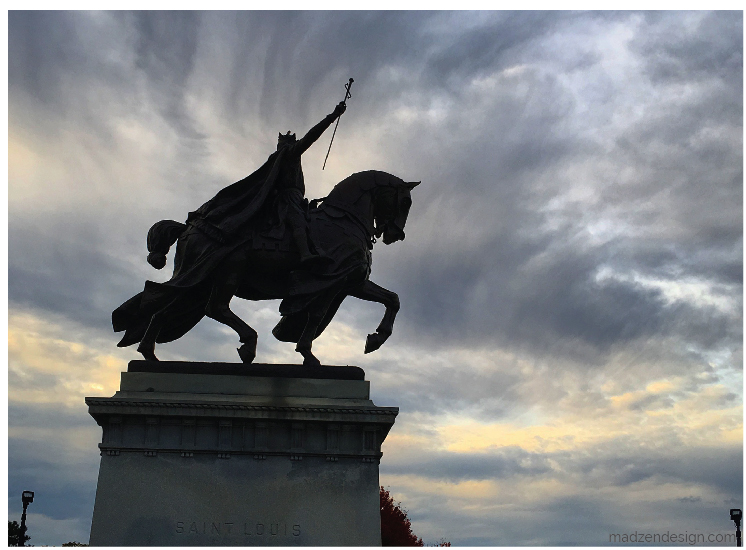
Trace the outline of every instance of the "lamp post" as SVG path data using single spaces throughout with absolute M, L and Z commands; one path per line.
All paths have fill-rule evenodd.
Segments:
M 730 509 L 730 514 L 731 520 L 733 520 L 736 526 L 736 538 L 737 546 L 740 547 L 742 546 L 741 532 L 740 527 L 741 527 L 742 511 L 741 509 Z
M 23 491 L 22 495 L 23 511 L 21 518 L 19 546 L 25 546 L 26 522 L 26 513 L 28 505 L 33 502 L 34 496 L 34 491 Z

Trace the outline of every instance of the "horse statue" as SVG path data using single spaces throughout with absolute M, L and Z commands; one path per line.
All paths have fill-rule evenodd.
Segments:
M 295 343 L 305 366 L 319 366 L 321 362 L 312 354 L 312 343 L 325 329 L 346 297 L 351 296 L 385 305 L 385 313 L 375 332 L 367 336 L 364 354 L 377 350 L 391 335 L 399 304 L 398 295 L 369 281 L 373 245 L 380 236 L 386 245 L 405 239 L 404 228 L 412 201 L 410 191 L 421 182 L 407 182 L 386 172 L 371 170 L 353 174 L 337 184 L 326 198 L 312 201 L 309 211 L 309 236 L 325 261 L 301 264 L 299 254 L 288 231 L 280 238 L 271 238 L 262 233 L 260 218 L 249 224 L 228 241 L 197 220 L 183 224 L 169 220 L 157 222 L 148 233 L 149 263 L 160 270 L 165 264 L 165 253 L 177 242 L 172 279 L 165 283 L 146 281 L 144 290 L 124 303 L 112 313 L 114 332 L 126 331 L 118 347 L 139 343 L 137 350 L 148 360 L 156 360 L 155 344 L 176 340 L 193 328 L 205 315 L 236 330 L 241 344 L 237 351 L 243 363 L 251 363 L 256 355 L 258 333 L 228 307 L 233 296 L 249 300 L 283 299 L 280 306 L 281 319 L 271 332 L 278 340 Z

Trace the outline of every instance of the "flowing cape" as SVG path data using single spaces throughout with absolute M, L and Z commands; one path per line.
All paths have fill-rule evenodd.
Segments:
M 260 168 L 245 178 L 223 189 L 198 209 L 188 214 L 186 231 L 178 238 L 174 262 L 174 270 L 172 278 L 164 284 L 146 280 L 144 290 L 125 302 L 112 313 L 112 324 L 115 332 L 126 331 L 118 346 L 125 347 L 139 342 L 145 333 L 153 315 L 167 307 L 169 308 L 169 321 L 158 334 L 157 343 L 171 342 L 184 335 L 202 319 L 211 288 L 209 277 L 218 264 L 231 253 L 251 238 L 251 231 L 247 229 L 255 220 L 274 185 L 286 148 L 271 155 Z

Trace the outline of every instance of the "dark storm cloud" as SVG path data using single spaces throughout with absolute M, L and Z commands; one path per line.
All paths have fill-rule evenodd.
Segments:
M 545 456 L 527 452 L 519 448 L 513 448 L 503 448 L 498 451 L 478 454 L 460 453 L 430 453 L 426 456 L 418 458 L 416 469 L 417 475 L 435 479 L 442 479 L 452 483 L 467 480 L 501 479 L 513 476 L 537 476 L 551 471 L 551 467 Z M 382 474 L 403 474 L 411 472 L 411 456 L 409 460 L 393 460 L 381 465 Z
M 333 52 L 362 64 L 363 72 L 373 73 L 375 66 L 404 60 L 410 64 L 419 52 L 413 50 L 418 34 L 413 31 L 423 16 L 415 14 L 370 13 L 361 18 L 350 13 L 330 14 L 299 13 L 295 14 L 252 14 L 237 18 L 177 13 L 143 13 L 106 15 L 98 22 L 95 15 L 62 13 L 58 22 L 51 14 L 20 12 L 14 16 L 13 25 L 10 79 L 19 95 L 21 87 L 33 97 L 42 97 L 49 110 L 71 108 L 74 100 L 65 84 L 65 76 L 73 76 L 82 83 L 97 78 L 122 95 L 135 88 L 134 82 L 125 83 L 127 74 L 133 82 L 144 77 L 147 83 L 146 96 L 155 104 L 166 119 L 175 123 L 185 120 L 182 89 L 193 69 L 197 37 L 200 27 L 216 33 L 222 28 L 241 32 L 243 52 L 221 61 L 229 64 L 254 52 L 255 44 L 250 41 L 255 33 L 272 38 L 266 54 L 262 102 L 272 101 L 265 111 L 283 99 L 272 92 L 284 88 L 278 80 L 291 67 L 300 67 L 300 73 L 293 76 L 303 84 L 292 87 L 299 97 L 313 90 L 322 66 Z M 21 301 L 35 300 L 63 307 L 72 304 L 63 296 L 49 296 L 59 292 L 49 280 L 11 264 L 15 281 L 24 281 L 13 285 L 10 296 Z M 101 39 L 105 47 L 109 42 L 102 29 L 113 22 L 123 37 L 123 42 L 133 48 L 134 67 L 123 66 L 131 72 L 118 73 L 98 55 L 107 49 L 90 48 L 91 43 Z M 71 273 L 66 276 L 65 266 L 60 266 L 57 276 L 60 285 L 77 291 L 91 289 L 89 281 L 106 281 L 117 271 L 94 261 L 87 262 L 68 262 L 68 266 L 88 270 L 89 274 Z M 16 243 L 26 228 L 11 233 L 13 253 L 29 245 Z M 177 124 L 184 139 L 196 137 L 185 124 Z M 66 250 L 67 258 L 96 254 L 88 250 L 77 252 Z M 339 48 L 340 42 L 354 44 L 352 48 Z M 79 308 L 87 312 L 89 304 L 82 303 Z M 73 227 L 76 222 L 68 218 L 65 223 Z M 306 59 L 312 52 L 321 52 L 318 56 Z M 91 109 L 111 107 L 92 104 Z M 375 33 L 362 32 L 371 28 L 378 29 Z
M 310 122 L 318 115 L 308 112 L 309 102 L 318 103 L 318 94 L 327 90 L 329 76 L 336 73 L 357 75 L 354 93 L 358 106 L 356 111 L 350 110 L 348 115 L 363 123 L 367 117 L 419 98 L 421 94 L 458 93 L 464 83 L 484 73 L 509 64 L 515 59 L 514 50 L 547 31 L 561 17 L 556 14 L 530 13 L 482 14 L 470 33 L 456 32 L 462 22 L 478 18 L 474 14 L 443 12 L 372 12 L 282 12 L 242 13 L 236 17 L 225 14 L 203 16 L 201 23 L 203 32 L 223 35 L 223 39 L 235 49 L 233 57 L 220 59 L 231 66 L 229 89 L 233 115 L 245 114 L 246 96 L 258 93 L 259 109 L 262 118 L 272 124 L 287 111 L 288 106 L 299 104 L 300 114 Z M 263 59 L 260 75 L 251 75 L 249 59 Z M 391 82 L 380 76 L 387 70 L 401 71 L 401 78 Z M 264 48 L 258 52 L 257 43 Z
M 639 531 L 655 533 L 676 532 L 722 532 L 731 528 L 722 521 L 722 510 L 730 506 L 720 500 L 722 494 L 728 502 L 740 503 L 742 499 L 742 448 L 727 448 L 710 462 L 706 457 L 715 457 L 708 447 L 678 447 L 674 455 L 667 449 L 643 449 L 628 440 L 564 452 L 514 454 L 507 470 L 504 462 L 495 459 L 501 455 L 500 450 L 479 455 L 438 453 L 398 463 L 394 469 L 398 475 L 416 475 L 434 481 L 444 474 L 459 475 L 460 479 L 481 480 L 492 462 L 496 473 L 490 478 L 500 480 L 500 490 L 527 492 L 533 497 L 530 501 L 494 504 L 492 498 L 477 499 L 466 507 L 462 496 L 445 491 L 435 499 L 431 493 L 410 489 L 406 491 L 406 506 L 415 531 L 447 532 L 447 540 L 458 540 L 460 545 L 508 544 L 513 541 L 534 545 L 604 545 L 609 543 L 609 534 Z M 528 479 L 539 479 L 545 482 L 564 482 L 572 494 L 545 494 L 529 483 Z M 683 498 L 667 498 L 664 487 L 679 483 L 696 493 Z M 521 477 L 521 470 L 531 464 L 538 470 L 532 476 Z M 392 461 L 390 457 L 381 465 L 382 473 L 387 473 Z M 607 491 L 612 486 L 622 489 L 611 497 Z M 515 485 L 504 485 L 516 475 Z M 718 497 L 710 498 L 713 489 Z M 466 459 L 458 465 L 460 455 Z
M 653 104 L 648 117 L 620 132 L 609 155 L 568 123 L 580 116 L 578 102 L 564 82 L 563 70 L 599 71 L 601 59 L 581 47 L 576 55 L 561 59 L 556 71 L 530 69 L 496 87 L 489 105 L 470 105 L 470 83 L 521 63 L 554 58 L 541 44 L 583 21 L 599 23 L 641 19 L 635 14 L 512 12 L 494 14 L 357 12 L 208 13 L 144 12 L 109 15 L 19 12 L 11 16 L 11 101 L 22 89 L 46 102 L 73 101 L 63 84 L 66 73 L 130 90 L 143 81 L 145 96 L 189 144 L 182 158 L 193 158 L 205 137 L 190 120 L 184 94 L 209 39 L 221 45 L 226 54 L 212 57 L 217 67 L 228 67 L 229 83 L 216 82 L 216 93 L 227 100 L 223 115 L 237 125 L 257 101 L 262 119 L 287 118 L 288 107 L 310 121 L 331 70 L 378 77 L 380 88 L 359 78 L 360 100 L 351 114 L 358 125 L 396 106 L 391 98 L 419 108 L 418 98 L 441 97 L 452 105 L 442 126 L 424 122 L 402 126 L 392 139 L 378 144 L 393 164 L 426 183 L 415 192 L 409 239 L 376 258 L 377 281 L 398 291 L 405 303 L 398 329 L 446 344 L 457 341 L 470 345 L 486 339 L 550 352 L 563 342 L 577 341 L 604 354 L 612 345 L 681 328 L 683 335 L 697 337 L 707 346 L 718 344 L 719 335 L 738 332 L 716 311 L 699 312 L 705 323 L 683 315 L 694 310 L 667 305 L 658 291 L 627 281 L 594 281 L 599 267 L 604 264 L 674 281 L 686 276 L 741 286 L 741 196 L 740 148 L 725 136 L 691 141 L 713 124 L 737 127 L 741 93 L 725 75 L 738 70 L 739 28 L 728 15 L 706 14 L 692 31 L 682 32 L 676 15 L 647 14 L 630 44 L 654 85 L 667 86 L 672 78 L 657 78 L 659 64 L 681 65 L 681 75 L 692 69 L 694 82 L 712 83 L 680 102 Z M 567 221 L 554 230 L 542 229 L 548 220 L 540 208 L 563 188 L 547 178 L 576 164 L 605 158 L 636 171 L 634 182 L 601 181 L 598 204 L 568 204 Z M 624 237 L 593 247 L 575 237 L 589 215 L 602 219 L 610 208 L 636 228 L 670 227 L 674 236 Z M 50 282 L 11 263 L 12 276 L 11 299 L 66 304 L 70 301 L 49 296 Z M 131 70 L 119 75 L 90 44 L 105 40 L 106 25 L 118 29 L 120 42 L 132 48 Z M 462 234 L 479 242 L 478 246 L 449 242 L 445 248 L 438 237 L 456 219 L 472 221 Z M 443 198 L 454 199 L 440 227 L 425 227 L 418 216 Z M 93 259 L 86 283 L 105 280 L 118 271 Z M 384 69 L 395 68 L 405 76 L 400 81 L 379 78 Z M 11 247 L 17 249 L 14 226 L 22 222 L 11 219 Z M 62 275 L 71 290 L 79 274 Z M 464 21 L 470 25 L 465 33 L 451 30 Z M 625 93 L 611 88 L 609 98 Z
M 9 263 L 8 296 L 11 303 L 69 317 L 73 321 L 95 328 L 109 325 L 111 312 L 118 297 L 123 301 L 129 297 L 134 289 L 128 269 L 128 263 L 116 257 L 103 241 L 101 233 L 105 228 L 99 229 L 80 220 L 76 223 L 63 218 L 42 227 L 25 227 L 11 224 L 9 228 Z
M 398 287 L 411 302 L 401 315 L 417 331 L 431 334 L 433 341 L 456 337 L 477 340 L 490 336 L 541 348 L 571 337 L 603 351 L 611 344 L 680 328 L 682 336 L 696 338 L 700 328 L 707 330 L 700 338 L 707 345 L 718 344 L 724 328 L 738 339 L 739 324 L 711 309 L 700 312 L 717 326 L 708 331 L 705 323 L 696 322 L 696 306 L 669 307 L 659 291 L 628 282 L 596 282 L 593 275 L 605 263 L 673 282 L 690 276 L 702 281 L 738 285 L 728 298 L 738 300 L 741 277 L 742 213 L 740 115 L 740 88 L 728 87 L 717 64 L 712 70 L 698 76 L 715 84 L 691 95 L 683 106 L 678 102 L 651 104 L 650 116 L 622 131 L 616 141 L 619 148 L 607 155 L 579 137 L 567 134 L 566 119 L 579 116 L 566 90 L 547 79 L 537 82 L 542 100 L 527 104 L 506 101 L 485 117 L 484 128 L 472 125 L 475 138 L 470 147 L 455 151 L 435 141 L 409 137 L 409 142 L 428 144 L 432 159 L 448 159 L 448 166 L 426 169 L 421 177 L 438 191 L 415 190 L 411 224 L 417 225 L 417 209 L 441 192 L 453 191 L 493 205 L 493 218 L 472 217 L 474 234 L 492 230 L 495 240 L 481 245 L 486 254 L 476 255 L 467 243 L 445 251 L 436 238 L 412 260 L 404 250 L 393 255 L 403 266 L 386 265 L 396 273 Z M 647 239 L 623 236 L 599 246 L 582 245 L 575 237 L 581 226 L 571 222 L 552 233 L 541 232 L 542 219 L 535 210 L 543 201 L 532 181 L 540 170 L 559 173 L 570 162 L 584 158 L 604 161 L 606 156 L 621 168 L 634 168 L 639 174 L 633 185 L 611 185 L 613 181 L 599 181 L 602 199 L 595 205 L 569 205 L 568 215 L 577 208 L 576 221 L 583 223 L 595 210 L 599 220 L 610 213 L 638 229 L 657 231 Z M 450 230 L 445 224 L 428 232 L 436 235 Z M 542 257 L 541 266 L 525 271 L 536 257 Z M 703 141 L 702 132 L 723 127 Z M 685 56 L 687 49 L 675 49 L 670 56 Z M 475 304 L 469 295 L 481 293 L 482 300 Z M 723 105 L 737 107 L 737 111 L 723 111 Z M 710 16 L 703 24 L 713 26 Z M 682 314 L 695 312 L 695 319 Z
M 100 51 L 87 49 L 81 39 L 85 37 L 101 40 L 105 37 L 95 35 L 95 27 L 91 28 L 80 15 L 72 12 L 10 11 L 9 16 L 9 85 L 12 97 L 14 91 L 23 91 L 32 95 L 34 99 L 48 106 L 61 107 L 64 101 L 73 99 L 63 92 L 65 75 L 73 75 L 79 78 L 86 74 L 89 78 L 104 79 L 118 77 L 115 73 L 106 70 L 106 66 L 96 62 Z
M 17 402 L 9 404 L 9 421 L 15 431 L 8 440 L 8 466 L 10 474 L 8 481 L 8 493 L 14 495 L 33 487 L 35 492 L 33 512 L 57 519 L 84 517 L 91 518 L 99 458 L 97 453 L 89 453 L 87 447 L 96 444 L 96 437 L 100 438 L 100 430 L 95 426 L 95 422 L 84 409 L 71 410 L 54 405 L 38 404 L 21 404 Z M 38 438 L 39 427 L 43 427 L 46 436 Z M 11 507 L 16 509 L 17 503 L 13 499 Z M 83 441 L 77 436 L 84 434 Z
M 87 413 L 84 409 L 77 408 L 73 409 L 43 403 L 29 404 L 12 401 L 8 408 L 8 420 L 18 429 L 32 429 L 39 426 L 60 431 L 64 428 L 90 428 L 94 435 L 97 429 L 95 421 Z
M 62 463 L 59 456 L 50 455 L 49 442 L 32 442 L 11 437 L 8 441 L 8 469 L 13 473 L 8 480 L 8 494 L 17 495 L 31 487 L 36 491 L 33 512 L 41 514 L 53 519 L 66 519 L 91 516 L 95 494 L 98 460 L 89 460 L 85 463 L 78 462 Z M 11 508 L 21 508 L 14 501 Z M 86 472 L 84 476 L 80 475 L 81 471 Z
M 655 483 L 688 483 L 701 484 L 717 490 L 723 494 L 737 497 L 742 495 L 743 461 L 743 449 L 735 446 L 720 448 L 716 454 L 706 447 L 696 447 L 680 446 L 673 454 L 669 448 L 653 449 L 633 449 L 634 438 L 621 438 L 617 441 L 611 441 L 585 452 L 552 453 L 550 457 L 558 462 L 563 473 L 571 475 L 580 474 L 591 484 L 625 486 L 654 478 Z
M 562 24 L 562 20 L 567 14 L 552 12 L 498 12 L 483 15 L 486 20 L 470 32 L 461 34 L 446 44 L 429 59 L 427 66 L 428 84 L 441 87 L 445 82 L 457 89 L 466 81 L 482 74 L 490 73 L 496 69 L 503 68 L 521 59 L 518 50 L 549 31 L 555 25 Z M 459 14 L 450 14 L 453 24 L 457 22 Z
M 186 44 L 197 38 L 198 45 L 205 46 L 212 63 L 228 69 L 220 73 L 226 80 L 214 83 L 217 93 L 222 94 L 220 109 L 224 114 L 228 124 L 240 126 L 248 119 L 258 116 L 259 120 L 271 127 L 286 123 L 301 131 L 297 126 L 314 123 L 318 115 L 317 110 L 323 97 L 323 109 L 329 109 L 330 76 L 354 73 L 356 77 L 355 97 L 365 97 L 367 102 L 390 101 L 381 90 L 377 93 L 373 82 L 366 83 L 366 75 L 372 78 L 378 69 L 414 62 L 422 52 L 423 42 L 417 27 L 433 16 L 421 13 L 395 12 L 214 12 L 198 14 L 196 27 L 172 26 L 167 15 L 157 14 L 154 18 L 159 22 L 146 33 L 139 32 L 142 52 L 148 55 L 159 40 L 166 40 L 178 30 L 177 43 Z M 151 21 L 148 13 L 141 19 Z
M 136 32 L 136 66 L 147 74 L 149 83 L 155 89 L 166 94 L 183 90 L 193 67 L 197 44 L 197 32 L 201 17 L 200 13 L 190 12 L 168 11 L 170 12 L 136 12 L 132 15 Z
M 722 80 L 737 91 L 742 89 L 743 81 L 738 75 L 742 72 L 743 58 L 743 44 L 742 39 L 743 13 L 739 11 L 705 13 L 694 28 L 685 33 L 681 32 L 681 12 L 646 14 L 646 19 L 650 23 L 645 34 L 632 45 L 633 49 L 640 52 L 647 63 L 646 69 L 653 80 L 669 80 L 683 83 L 701 79 L 717 78 Z
M 446 496 L 426 502 L 424 494 L 421 500 L 414 498 L 408 509 L 415 533 L 425 523 L 430 529 L 445 533 L 445 539 L 452 542 L 458 540 L 457 546 L 496 546 L 511 545 L 511 541 L 518 541 L 525 546 L 600 545 L 608 543 L 608 533 L 613 531 L 614 523 L 610 518 L 608 502 L 598 498 L 569 496 L 540 499 L 529 506 L 515 505 L 491 506 L 481 503 L 491 514 L 489 520 L 474 513 L 473 507 L 464 507 L 458 498 L 450 499 Z M 435 525 L 419 511 L 425 506 L 437 510 L 443 519 Z M 424 541 L 431 544 L 436 541 Z
M 32 389 L 39 390 L 53 390 L 59 384 L 59 375 L 55 374 L 37 372 L 20 374 L 14 367 L 19 367 L 11 360 L 9 360 L 8 381 L 8 386 L 14 388 L 15 391 Z M 17 414 L 15 416 L 9 412 L 9 425 L 17 425 L 22 416 Z
M 716 454 L 706 447 L 680 446 L 673 455 L 669 449 L 640 448 L 632 437 L 624 437 L 600 445 L 559 452 L 528 452 L 518 447 L 506 447 L 494 448 L 482 453 L 463 453 L 433 452 L 417 457 L 402 455 L 389 459 L 380 466 L 383 474 L 412 475 L 455 482 L 467 480 L 497 480 L 515 476 L 546 477 L 566 481 L 577 478 L 592 487 L 629 486 L 645 480 L 653 480 L 656 484 L 671 483 L 690 483 L 708 486 L 725 495 L 737 497 L 742 494 L 742 472 L 743 450 L 737 446 L 720 448 Z
M 476 344 L 488 337 L 493 343 L 505 345 L 526 342 L 536 351 L 550 351 L 563 341 L 585 343 L 600 351 L 607 351 L 611 345 L 652 336 L 678 334 L 709 347 L 739 339 L 739 327 L 732 319 L 713 308 L 666 303 L 660 290 L 642 287 L 639 283 L 610 280 L 598 282 L 594 280 L 598 265 L 607 256 L 604 251 L 583 252 L 571 248 L 556 252 L 538 266 L 530 267 L 531 254 L 511 253 L 511 243 L 500 242 L 487 248 L 493 250 L 488 263 L 466 253 L 456 253 L 449 259 L 439 255 L 437 263 L 418 258 L 396 272 L 400 277 L 391 287 L 403 296 L 402 324 L 397 326 L 406 341 L 417 333 L 435 346 L 454 339 Z M 524 246 L 517 252 L 530 250 L 531 246 Z M 436 289 L 448 288 L 447 294 Z
M 505 359 L 499 366 L 491 362 L 489 371 L 479 371 L 466 359 L 442 360 L 436 364 L 426 361 L 422 364 L 381 359 L 366 371 L 373 384 L 374 400 L 377 404 L 398 406 L 402 414 L 423 413 L 438 415 L 442 410 L 455 411 L 468 410 L 471 414 L 494 421 L 508 415 L 522 399 L 519 392 L 522 379 L 514 362 Z M 450 382 L 446 385 L 442 384 L 444 379 Z M 398 383 L 392 384 L 393 379 Z
M 643 392 L 623 404 L 625 414 L 670 410 L 677 399 L 740 374 L 742 327 L 742 14 L 738 12 L 199 12 L 9 12 L 9 131 L 48 165 L 67 169 L 27 176 L 40 189 L 33 202 L 9 181 L 9 298 L 11 309 L 29 310 L 76 333 L 68 341 L 90 342 L 90 333 L 109 332 L 111 310 L 140 290 L 145 279 L 166 281 L 172 265 L 157 273 L 145 264 L 145 234 L 152 223 L 165 217 L 180 220 L 223 186 L 255 169 L 271 151 L 277 130 L 305 131 L 340 100 L 347 77 L 354 77 L 353 97 L 335 142 L 339 162 L 356 170 L 379 168 L 424 183 L 415 190 L 406 241 L 374 249 L 373 280 L 399 293 L 403 307 L 383 355 L 364 356 L 376 404 L 400 406 L 403 419 L 462 413 L 477 421 L 500 422 L 543 406 L 559 415 L 609 413 L 609 394 L 592 385 L 595 378 L 613 380 L 633 392 L 662 377 L 684 378 L 679 390 L 653 395 Z M 692 449 L 681 442 L 675 425 L 654 441 L 642 436 L 552 454 L 493 448 L 484 453 L 452 453 L 424 448 L 415 458 L 389 453 L 381 465 L 383 475 L 418 476 L 434 482 L 559 480 L 565 488 L 596 493 L 498 504 L 413 493 L 406 503 L 416 521 L 448 526 L 457 544 L 603 544 L 643 511 L 651 518 L 684 518 L 692 525 L 716 525 L 725 499 L 734 506 L 742 501 L 742 450 L 723 446 Z M 100 431 L 86 415 L 60 413 L 61 407 L 11 405 L 9 426 L 23 431 L 46 425 L 60 432 L 59 442 L 14 434 L 9 441 L 10 491 L 44 486 L 37 510 L 53 518 L 90 517 Z M 229 329 L 207 319 L 185 338 L 165 348 L 162 358 L 236 361 L 237 338 Z M 280 356 L 293 346 L 275 342 L 268 332 L 276 320 L 256 305 L 236 300 L 235 310 L 260 332 L 260 356 Z M 373 331 L 383 313 L 379 306 L 348 299 L 336 319 L 364 334 Z M 21 390 L 58 388 L 52 376 L 36 372 L 25 378 L 11 368 L 9 386 Z M 740 396 L 729 388 L 705 401 L 713 407 L 737 407 Z M 661 486 L 658 502 L 635 502 L 634 491 Z M 709 366 L 707 353 L 730 355 L 728 372 Z M 308 189 L 321 189 L 321 175 L 304 164 Z M 684 298 L 672 300 L 665 288 L 693 285 Z M 435 428 L 426 423 L 410 429 L 433 439 Z M 95 436 L 84 445 L 66 436 L 84 431 Z M 533 364 L 527 375 L 518 360 Z M 620 353 L 623 367 L 608 359 Z
M 75 99 L 70 93 L 68 77 L 79 79 L 81 84 L 87 81 L 98 81 L 124 91 L 136 87 L 131 74 L 116 72 L 117 63 L 109 57 L 114 52 L 126 60 L 128 52 L 117 52 L 116 49 L 124 45 L 132 48 L 134 65 L 148 76 L 148 88 L 167 107 L 173 93 L 181 94 L 192 68 L 192 60 L 196 47 L 196 31 L 200 15 L 192 12 L 105 12 L 101 13 L 79 12 L 12 11 L 9 15 L 9 81 L 13 89 L 22 89 L 47 105 L 62 107 Z
M 196 129 L 185 105 L 184 94 L 187 88 L 187 82 L 194 69 L 194 63 L 198 42 L 198 31 L 202 15 L 196 12 L 169 11 L 171 12 L 137 12 L 132 15 L 132 25 L 135 35 L 135 67 L 141 70 L 148 83 L 148 92 L 160 109 L 160 114 L 167 120 L 171 122 L 183 138 L 200 140 L 207 137 Z M 123 17 L 126 21 L 131 18 Z
M 648 273 L 658 274 L 662 277 L 674 279 L 683 272 L 697 278 L 708 279 L 718 284 L 733 285 L 743 285 L 743 269 L 741 257 L 741 232 L 731 224 L 725 231 L 716 234 L 703 243 L 707 232 L 703 231 L 684 241 L 680 241 L 669 245 L 652 240 L 640 243 L 618 243 L 619 252 L 615 254 L 617 262 L 622 258 L 625 266 L 636 266 Z

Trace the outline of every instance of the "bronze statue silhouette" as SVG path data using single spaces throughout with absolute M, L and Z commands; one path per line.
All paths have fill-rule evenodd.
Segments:
M 296 350 L 304 357 L 303 365 L 321 364 L 311 351 L 313 340 L 323 332 L 347 295 L 380 303 L 387 309 L 375 333 L 367 335 L 365 354 L 378 349 L 390 335 L 399 305 L 398 296 L 370 281 L 371 251 L 378 236 L 386 245 L 405 238 L 404 228 L 411 203 L 410 191 L 420 182 L 408 183 L 390 174 L 374 170 L 356 173 L 337 184 L 326 198 L 306 203 L 300 156 L 344 110 L 344 102 L 300 140 L 280 134 L 277 150 L 259 170 L 219 192 L 215 197 L 189 215 L 185 224 L 166 219 L 153 225 L 148 234 L 149 263 L 160 270 L 165 264 L 165 254 L 176 241 L 173 277 L 165 284 L 146 281 L 144 290 L 121 305 L 111 314 L 114 331 L 126 331 L 118 347 L 139 343 L 138 350 L 146 359 L 155 360 L 155 344 L 176 340 L 193 328 L 205 315 L 235 329 L 242 344 L 238 350 L 242 362 L 251 363 L 256 356 L 257 332 L 231 311 L 229 304 L 234 295 L 247 300 L 282 299 L 280 306 L 281 319 L 272 332 L 278 340 L 297 343 Z

